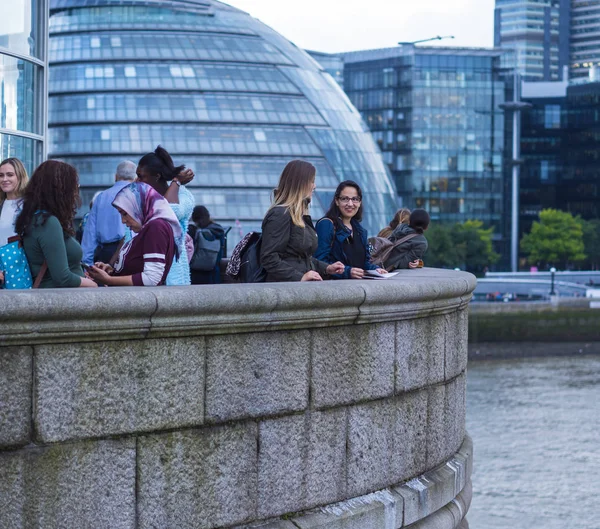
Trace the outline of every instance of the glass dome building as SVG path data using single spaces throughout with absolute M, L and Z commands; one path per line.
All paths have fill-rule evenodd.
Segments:
M 377 147 L 360 116 L 336 82 L 309 55 L 247 13 L 212 0 L 51 0 L 49 28 L 49 156 L 67 161 L 78 168 L 85 205 L 94 192 L 112 185 L 116 165 L 124 159 L 136 160 L 160 144 L 170 152 L 176 164 L 184 163 L 195 170 L 196 177 L 188 187 L 195 195 L 197 204 L 204 204 L 218 222 L 234 227 L 229 237 L 229 249 L 246 231 L 257 230 L 270 203 L 271 193 L 285 164 L 293 158 L 302 158 L 317 166 L 317 191 L 311 212 L 315 219 L 323 214 L 339 181 L 355 179 L 364 190 L 365 224 L 372 234 L 388 223 L 396 208 L 396 191 Z

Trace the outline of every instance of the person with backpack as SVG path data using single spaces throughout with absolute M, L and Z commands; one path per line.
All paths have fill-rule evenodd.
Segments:
M 191 277 L 192 284 L 213 284 L 221 282 L 220 263 L 223 253 L 225 232 L 223 227 L 211 219 L 209 210 L 203 205 L 194 207 L 192 214 L 192 221 L 188 228 L 188 233 L 194 241 L 194 252 L 190 261 Z
M 423 209 L 416 209 L 411 212 L 408 225 L 400 223 L 389 238 L 391 242 L 395 245 L 385 260 L 384 265 L 385 269 L 389 271 L 396 269 L 411 269 L 423 267 L 423 257 L 428 247 L 427 240 L 423 234 L 428 228 L 430 221 L 430 215 Z
M 97 287 L 96 283 L 84 275 L 81 263 L 83 253 L 81 247 L 74 237 L 73 218 L 80 200 L 78 175 L 76 169 L 69 164 L 55 160 L 48 160 L 40 165 L 34 172 L 25 190 L 20 213 L 16 220 L 15 231 L 21 238 L 32 276 L 37 277 L 41 269 L 48 268 L 41 278 L 40 288 L 73 287 Z
M 392 235 L 393 231 L 401 224 L 408 224 L 410 216 L 411 211 L 407 208 L 400 208 L 396 213 L 390 223 L 378 233 L 377 237 L 381 237 L 388 238 Z
M 318 247 L 315 253 L 316 258 L 329 263 L 340 261 L 345 265 L 343 273 L 332 277 L 342 279 L 360 279 L 364 277 L 366 270 L 376 270 L 380 273 L 386 272 L 370 262 L 370 255 L 368 250 L 367 231 L 361 224 L 363 211 L 362 198 L 362 190 L 356 182 L 348 180 L 338 185 L 329 208 L 324 217 L 317 222 L 316 229 L 318 237 Z
M 273 202 L 262 222 L 262 239 L 260 251 L 260 262 L 266 273 L 266 281 L 322 281 L 324 276 L 344 273 L 344 264 L 340 262 L 330 264 L 312 257 L 318 245 L 317 235 L 307 211 L 315 188 L 316 169 L 311 163 L 301 160 L 293 160 L 288 163 L 281 174 L 277 188 L 273 191 Z
M 112 204 L 120 214 L 123 223 L 137 235 L 123 245 L 114 266 L 105 263 L 97 262 L 86 271 L 96 282 L 109 286 L 157 286 L 165 284 L 170 269 L 178 251 L 176 241 L 182 238 L 181 226 L 175 214 L 167 201 L 149 185 L 135 181 L 119 191 Z

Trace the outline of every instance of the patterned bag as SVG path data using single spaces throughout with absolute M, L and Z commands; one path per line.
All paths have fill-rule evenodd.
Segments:
M 6 289 L 25 289 L 38 288 L 47 269 L 47 262 L 43 263 L 34 285 L 29 265 L 20 237 L 17 235 L 12 237 L 8 238 L 8 243 L 0 248 L 0 269 L 4 274 L 4 284 L 1 286 Z

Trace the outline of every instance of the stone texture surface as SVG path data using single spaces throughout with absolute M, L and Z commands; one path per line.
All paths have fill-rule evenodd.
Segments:
M 207 343 L 206 417 L 208 421 L 222 421 L 250 417 L 266 416 L 286 412 L 304 410 L 308 404 L 310 331 L 283 331 L 281 332 L 241 334 L 237 335 L 209 337 Z
M 465 435 L 466 409 L 466 374 L 464 373 L 446 385 L 444 403 L 444 416 L 445 424 L 444 428 L 446 435 L 445 449 L 447 457 L 456 452 L 463 442 Z
M 135 441 L 131 439 L 116 440 L 87 441 L 74 444 L 56 445 L 45 448 L 33 448 L 0 454 L 0 526 L 4 529 L 59 529 L 82 528 L 107 529 L 132 529 L 136 528 L 135 513 Z
M 427 450 L 426 465 L 429 470 L 440 464 L 447 458 L 447 441 L 445 411 L 445 395 L 446 389 L 444 385 L 438 385 L 427 389 L 428 396 L 427 411 L 427 438 L 426 442 Z
M 31 435 L 32 391 L 32 363 L 33 349 L 29 347 L 0 347 L 0 447 L 23 445 L 28 443 Z
M 444 352 L 446 337 L 446 315 L 401 321 L 396 324 L 396 380 L 395 389 L 398 393 L 438 383 L 444 380 Z
M 395 327 L 394 323 L 370 325 L 358 325 L 314 330 L 312 334 L 312 355 L 311 388 L 312 405 L 318 408 L 347 404 L 389 396 L 394 393 L 394 363 Z
M 69 344 L 38 346 L 35 352 L 35 425 L 39 440 L 46 442 L 180 427 L 203 424 L 204 414 L 204 346 L 202 338 L 182 338 L 170 340 L 164 339 L 138 341 L 102 342 L 91 344 Z
M 257 424 L 251 423 L 141 437 L 138 441 L 138 529 L 156 528 L 205 529 L 244 523 L 256 519 L 257 483 Z
M 263 421 L 259 426 L 259 465 L 258 480 L 259 500 L 258 513 L 260 517 L 279 515 L 337 501 L 346 496 L 346 409 L 338 409 L 325 412 L 310 412 L 300 415 Z
M 231 529 L 298 529 L 297 525 L 287 520 L 277 519 L 272 520 L 262 521 L 243 525 L 237 526 Z
M 468 357 L 468 314 L 469 308 L 463 309 L 445 316 L 446 337 L 445 342 L 445 380 L 450 380 L 466 370 Z
M 427 391 L 419 391 L 394 398 L 349 408 L 348 449 L 348 496 L 355 496 L 380 489 L 407 479 L 425 470 L 427 414 Z

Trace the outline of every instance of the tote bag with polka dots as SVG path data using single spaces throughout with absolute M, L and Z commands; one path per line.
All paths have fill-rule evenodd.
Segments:
M 33 285 L 32 276 L 25 252 L 21 243 L 20 236 L 9 237 L 8 243 L 0 248 L 0 269 L 4 274 L 4 283 L 3 288 L 10 289 L 30 289 Z

